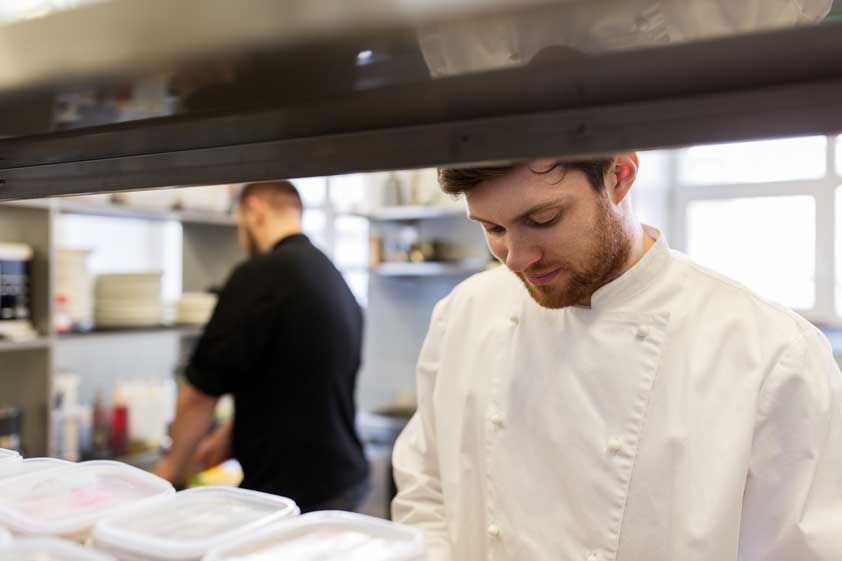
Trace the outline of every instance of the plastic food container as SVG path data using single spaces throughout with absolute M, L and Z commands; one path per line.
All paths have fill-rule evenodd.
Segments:
M 117 462 L 105 461 L 91 461 L 59 467 L 0 480 L 0 523 L 18 536 L 46 536 L 59 537 L 83 543 L 97 520 L 149 498 L 173 495 L 174 489 L 168 482 L 144 471 Z
M 16 541 L 8 547 L 0 547 L 0 561 L 116 561 L 111 557 L 105 554 L 93 551 L 72 543 L 52 538 L 29 538 Z
M 423 536 L 418 530 L 375 518 L 351 513 L 326 511 L 303 515 L 296 519 L 268 527 L 209 553 L 203 561 L 423 561 L 426 555 Z
M 16 451 L 0 448 L 0 468 L 1 468 L 9 464 L 16 463 L 20 462 L 22 459 L 21 455 Z
M 99 521 L 92 534 L 94 547 L 109 553 L 121 561 L 199 561 L 208 551 L 270 524 L 298 516 L 299 510 L 293 500 L 277 496 L 235 488 L 223 487 L 203 487 L 185 491 L 140 505 Z
M 72 465 L 73 463 L 65 460 L 50 458 L 29 458 L 21 461 L 8 464 L 0 463 L 0 479 L 38 472 L 64 466 Z
M 11 533 L 4 529 L 5 528 L 0 528 L 0 548 L 6 546 L 11 543 L 12 539 Z

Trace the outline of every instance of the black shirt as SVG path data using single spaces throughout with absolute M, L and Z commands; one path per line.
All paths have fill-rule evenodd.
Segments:
M 200 391 L 211 396 L 233 393 L 235 406 L 232 452 L 242 465 L 245 477 L 241 487 L 292 497 L 305 511 L 364 481 L 369 469 L 356 431 L 354 395 L 361 354 L 363 320 L 360 307 L 333 263 L 301 233 L 282 239 L 269 254 L 254 257 L 236 268 L 226 283 L 212 317 L 195 350 L 186 374 L 188 381 Z

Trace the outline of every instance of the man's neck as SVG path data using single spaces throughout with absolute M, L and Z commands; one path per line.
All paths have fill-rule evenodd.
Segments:
M 656 242 L 647 232 L 643 225 L 638 223 L 634 230 L 635 234 L 632 239 L 632 248 L 628 258 L 626 264 L 622 270 L 621 275 L 629 270 L 636 265 Z
M 266 234 L 263 238 L 260 249 L 261 253 L 270 253 L 278 243 L 289 236 L 302 233 L 302 229 L 300 225 L 290 225 L 292 226 L 279 227 L 274 229 Z

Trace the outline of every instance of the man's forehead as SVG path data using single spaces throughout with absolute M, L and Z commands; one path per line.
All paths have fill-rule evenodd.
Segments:
M 574 197 L 577 186 L 572 185 L 563 169 L 550 167 L 552 164 L 530 162 L 512 170 L 504 175 L 488 179 L 465 194 L 469 215 L 488 213 L 492 213 L 508 216 L 516 216 L 535 206 L 563 201 Z

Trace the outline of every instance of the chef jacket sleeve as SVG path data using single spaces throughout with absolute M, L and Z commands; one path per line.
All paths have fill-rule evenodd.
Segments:
M 765 382 L 760 399 L 749 470 L 743 502 L 740 547 L 742 561 L 842 561 L 842 404 L 842 377 L 827 341 L 817 329 L 806 332 L 791 344 Z
M 392 505 L 394 520 L 423 530 L 427 537 L 428 561 L 451 561 L 449 539 L 436 444 L 435 412 L 433 398 L 439 366 L 441 349 L 445 331 L 445 309 L 448 303 L 446 298 L 438 304 L 433 313 L 430 328 L 420 354 L 416 374 L 417 378 L 418 410 L 397 441 L 393 455 L 394 473 L 399 492 Z

